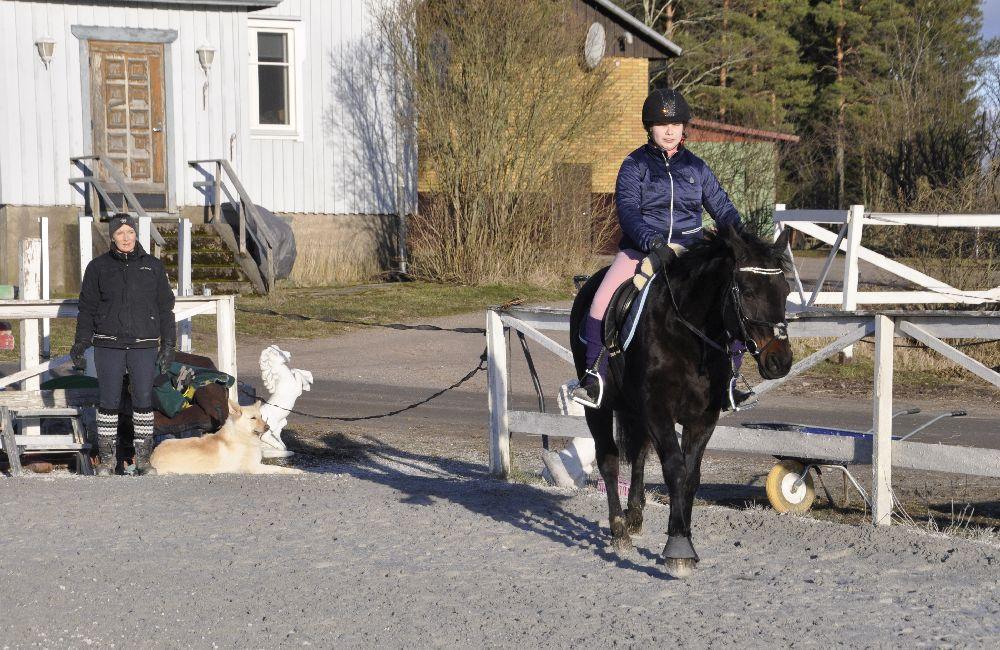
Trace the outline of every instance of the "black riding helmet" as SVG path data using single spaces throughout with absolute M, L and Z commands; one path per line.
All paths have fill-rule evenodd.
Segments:
M 690 109 L 684 97 L 677 91 L 673 89 L 654 89 L 648 96 L 644 102 L 642 110 L 642 120 L 644 128 L 648 129 L 654 124 L 681 123 L 686 123 L 690 121 L 691 117 Z

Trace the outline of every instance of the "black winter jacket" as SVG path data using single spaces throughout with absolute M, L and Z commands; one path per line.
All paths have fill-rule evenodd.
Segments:
M 87 266 L 81 288 L 75 342 L 85 341 L 99 347 L 123 349 L 157 347 L 161 342 L 171 348 L 176 342 L 175 320 L 173 311 L 175 300 L 163 264 L 148 253 L 138 244 L 130 254 L 119 251 L 113 246 L 109 252 L 94 259 Z

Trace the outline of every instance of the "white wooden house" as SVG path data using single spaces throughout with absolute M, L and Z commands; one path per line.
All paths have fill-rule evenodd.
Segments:
M 90 174 L 112 181 L 113 170 L 93 168 L 93 158 L 71 163 L 78 156 L 97 156 L 124 176 L 124 184 L 155 220 L 184 216 L 202 222 L 213 199 L 205 184 L 215 166 L 192 167 L 191 160 L 228 160 L 252 201 L 287 218 L 295 231 L 300 255 L 292 279 L 319 282 L 346 278 L 355 272 L 367 272 L 391 259 L 396 216 L 415 200 L 415 166 L 393 126 L 393 111 L 399 99 L 394 82 L 380 71 L 378 23 L 366 0 L 192 0 L 120 1 L 0 0 L 0 132 L 0 283 L 16 282 L 16 248 L 19 238 L 35 235 L 38 216 L 49 216 L 53 291 L 74 292 L 79 281 L 79 265 L 75 258 L 77 219 L 84 208 L 88 185 L 69 181 Z

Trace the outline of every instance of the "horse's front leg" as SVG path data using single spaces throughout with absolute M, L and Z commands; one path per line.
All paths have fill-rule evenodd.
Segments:
M 631 481 L 625 516 L 626 526 L 629 534 L 635 536 L 641 535 L 643 530 L 644 508 L 646 501 L 644 478 L 644 469 L 649 447 L 649 438 L 639 432 L 635 432 L 642 436 L 642 442 L 631 450 L 629 461 L 631 465 Z
M 686 458 L 676 434 L 674 420 L 665 412 L 657 412 L 662 409 L 655 407 L 647 412 L 647 426 L 661 462 L 665 483 L 668 489 L 670 501 L 670 508 L 668 524 L 668 539 L 659 562 L 666 565 L 667 570 L 673 577 L 682 578 L 690 576 L 698 559 L 688 536 L 690 527 L 687 517 L 690 511 L 687 505 L 687 466 Z
M 700 473 L 704 452 L 714 430 L 718 416 L 715 412 L 697 421 L 686 424 L 683 429 L 682 444 L 685 460 L 685 510 L 683 519 L 686 525 L 685 533 L 689 541 L 691 538 L 691 530 L 693 506 L 697 490 L 700 485 Z M 697 554 L 694 555 L 697 562 Z
M 618 492 L 619 455 L 613 432 L 613 412 L 609 409 L 588 409 L 586 415 L 587 422 L 595 442 L 596 461 L 601 475 L 606 487 L 609 510 L 609 524 L 612 536 L 612 545 L 616 553 L 621 556 L 633 552 L 633 546 L 627 528 Z

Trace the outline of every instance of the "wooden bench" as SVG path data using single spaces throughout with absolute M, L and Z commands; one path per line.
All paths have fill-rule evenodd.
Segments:
M 3 450 L 7 457 L 11 476 L 20 476 L 23 472 L 20 457 L 24 455 L 39 454 L 74 454 L 77 458 L 77 467 L 80 474 L 90 475 L 94 473 L 89 454 L 90 446 L 87 440 L 87 434 L 81 420 L 81 409 L 76 407 L 24 407 L 0 405 L 0 422 Z M 72 429 L 72 435 L 17 435 L 16 430 L 17 420 L 22 419 L 69 419 Z

